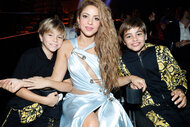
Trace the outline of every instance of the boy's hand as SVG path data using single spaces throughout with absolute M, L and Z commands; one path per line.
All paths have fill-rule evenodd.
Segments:
M 12 93 L 18 92 L 17 91 L 21 88 L 22 88 L 24 84 L 23 84 L 22 80 L 17 79 L 13 78 L 8 79 L 0 80 L 0 86 L 4 89 Z
M 57 92 L 52 92 L 54 93 L 50 93 L 47 97 L 46 95 L 46 105 L 51 106 L 49 107 L 54 107 L 58 102 L 59 97 Z
M 130 84 L 131 88 L 136 89 L 142 89 L 143 93 L 145 91 L 147 87 L 144 79 L 141 78 L 133 75 L 130 76 L 131 84 L 131 86 Z
M 179 105 L 176 107 L 180 108 L 184 108 L 186 106 L 187 102 L 187 101 L 186 97 L 184 93 L 181 89 L 177 89 L 171 92 L 172 100 L 173 101 L 175 105 Z

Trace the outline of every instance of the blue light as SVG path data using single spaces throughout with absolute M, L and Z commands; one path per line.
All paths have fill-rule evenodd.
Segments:
M 110 5 L 111 0 L 106 0 L 105 4 L 108 6 Z

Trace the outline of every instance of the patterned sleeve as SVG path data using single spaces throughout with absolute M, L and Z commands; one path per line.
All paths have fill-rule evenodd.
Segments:
M 187 91 L 187 81 L 185 75 L 185 71 L 181 69 L 177 62 L 173 56 L 168 48 L 164 46 L 158 46 L 157 50 L 160 50 L 158 51 L 157 52 L 157 56 L 159 56 L 158 62 L 159 68 L 161 75 L 161 80 L 163 80 L 167 83 L 168 89 L 173 91 L 174 90 L 178 88 L 182 89 L 184 92 L 185 94 Z
M 120 57 L 119 62 L 118 72 L 120 77 L 125 77 L 123 76 L 131 75 L 127 68 L 126 69 L 126 65 L 123 63 L 122 58 L 123 57 Z

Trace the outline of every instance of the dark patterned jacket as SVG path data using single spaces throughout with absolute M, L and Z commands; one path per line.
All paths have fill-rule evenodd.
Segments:
M 145 113 L 147 117 L 155 123 L 153 124 L 162 125 L 160 126 L 169 124 L 166 121 L 162 120 L 162 122 L 156 122 L 163 118 L 159 115 L 159 110 L 161 110 L 161 108 L 169 108 L 173 106 L 173 102 L 171 100 L 171 91 L 172 91 L 178 88 L 183 90 L 185 93 L 187 90 L 187 82 L 185 76 L 185 71 L 181 70 L 176 61 L 167 47 L 163 46 L 156 46 L 152 44 L 148 43 L 145 43 L 146 49 L 147 50 L 142 51 L 140 55 L 137 54 L 137 53 L 127 49 L 123 51 L 122 57 L 120 58 L 119 71 L 119 75 L 122 76 L 131 75 L 135 75 L 145 79 L 147 86 L 147 88 L 143 95 L 141 108 L 144 113 Z

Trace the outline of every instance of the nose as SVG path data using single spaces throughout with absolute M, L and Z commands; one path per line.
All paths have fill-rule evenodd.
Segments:
M 53 41 L 56 42 L 57 42 L 57 37 L 53 37 Z
M 135 41 L 137 41 L 137 36 L 134 36 L 133 39 Z
M 93 19 L 91 18 L 88 19 L 88 24 L 91 24 L 89 25 L 93 24 Z

